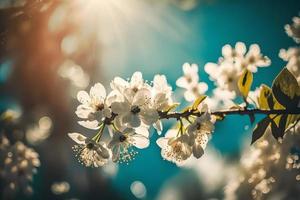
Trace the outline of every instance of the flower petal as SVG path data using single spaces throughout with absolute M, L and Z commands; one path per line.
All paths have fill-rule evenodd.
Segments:
M 90 93 L 91 98 L 104 99 L 105 99 L 106 95 L 106 91 L 104 86 L 100 83 L 96 83 L 92 88 L 91 86 Z
M 85 121 L 78 121 L 78 125 L 79 124 L 84 127 L 89 129 L 96 130 L 100 128 L 99 122 L 96 120 L 91 121 L 87 120 Z
M 139 106 L 144 105 L 149 102 L 150 98 L 151 98 L 151 94 L 150 90 L 149 90 L 145 88 L 141 89 L 134 95 L 134 97 L 132 103 L 132 105 L 137 105 Z
M 77 143 L 80 144 L 85 144 L 86 137 L 83 135 L 79 133 L 75 133 L 76 132 L 72 133 L 68 133 L 68 136 Z
M 111 105 L 112 112 L 117 114 L 122 115 L 126 113 L 130 112 L 130 104 L 126 101 L 124 102 L 113 102 Z
M 194 157 L 199 158 L 204 154 L 204 152 L 203 148 L 199 145 L 193 145 L 193 148 L 192 149 Z
M 83 91 L 79 91 L 77 94 L 77 98 L 80 103 L 84 104 L 88 104 L 90 101 L 91 100 L 89 94 L 85 91 L 81 90 Z
M 138 148 L 142 149 L 148 147 L 149 145 L 149 139 L 143 135 L 137 134 L 135 134 L 131 136 L 131 144 Z

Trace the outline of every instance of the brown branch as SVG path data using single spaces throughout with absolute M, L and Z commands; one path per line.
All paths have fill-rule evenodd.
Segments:
M 216 111 L 211 113 L 211 115 L 221 116 L 232 115 L 244 115 L 263 114 L 267 115 L 274 114 L 278 114 L 276 115 L 285 114 L 300 114 L 300 109 L 298 108 L 297 108 L 293 110 L 282 109 L 278 110 L 268 110 L 254 109 L 236 110 L 232 110 Z M 200 113 L 194 110 L 186 110 L 188 111 L 180 112 L 175 112 L 171 113 L 165 112 L 159 112 L 160 119 L 167 119 L 174 118 L 178 120 L 181 118 L 187 118 L 190 116 L 194 116 L 198 117 L 202 115 L 202 113 Z

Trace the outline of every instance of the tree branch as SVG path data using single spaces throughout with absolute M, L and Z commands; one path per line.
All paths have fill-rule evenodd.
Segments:
M 213 115 L 222 116 L 227 115 L 244 115 L 263 114 L 267 115 L 274 114 L 278 114 L 276 115 L 285 114 L 300 114 L 300 109 L 298 108 L 297 108 L 293 110 L 282 109 L 278 110 L 269 110 L 253 109 L 237 110 L 233 110 L 215 111 L 210 114 Z M 182 118 L 186 118 L 190 116 L 194 116 L 198 117 L 202 115 L 202 113 L 200 113 L 195 110 L 186 110 L 188 111 L 180 112 L 175 112 L 171 113 L 165 112 L 159 112 L 160 119 L 167 119 L 174 118 L 178 120 L 178 119 Z

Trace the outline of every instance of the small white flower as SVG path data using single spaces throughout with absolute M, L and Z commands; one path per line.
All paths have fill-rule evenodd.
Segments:
M 198 68 L 199 67 L 195 64 L 190 65 L 189 63 L 185 63 L 182 68 L 183 68 L 184 75 L 178 79 L 177 78 L 176 85 L 179 87 L 186 89 L 184 96 L 187 101 L 193 101 L 198 97 L 203 94 L 208 90 L 208 88 L 207 84 L 203 82 L 199 82 Z
M 236 63 L 237 67 L 241 67 L 243 69 L 247 68 L 249 70 L 254 73 L 257 72 L 257 67 L 266 67 L 270 65 L 271 63 L 270 59 L 266 56 L 263 56 L 261 53 L 259 45 L 255 44 L 252 44 L 249 49 L 249 50 L 245 56 L 244 58 L 238 59 Z
M 207 134 L 210 134 L 214 129 L 214 125 L 211 121 L 211 117 L 210 114 L 206 112 L 207 113 L 202 114 L 201 116 L 196 118 L 193 123 L 190 124 L 187 128 L 187 132 L 190 134 L 195 134 L 199 132 Z
M 180 165 L 191 156 L 192 152 L 192 147 L 191 147 L 193 140 L 193 139 L 192 135 L 184 134 L 180 136 L 177 136 L 178 132 L 179 131 L 175 129 L 171 129 L 169 130 L 168 130 L 164 137 L 159 138 L 156 142 L 161 149 L 161 154 L 163 158 L 167 160 L 175 163 L 178 165 Z
M 68 134 L 71 139 L 77 143 L 78 144 L 73 147 L 73 149 L 76 153 L 76 155 L 81 163 L 88 167 L 98 167 L 102 166 L 107 163 L 109 156 L 109 152 L 104 143 L 96 143 L 94 140 L 87 138 L 81 134 L 77 133 L 70 133 Z
M 77 95 L 77 99 L 82 104 L 77 107 L 76 114 L 79 118 L 86 119 L 88 120 L 84 121 L 79 121 L 79 124 L 87 128 L 94 129 L 98 129 L 99 127 L 99 121 L 103 120 L 103 118 L 111 116 L 111 112 L 107 105 L 105 101 L 106 99 L 106 91 L 103 85 L 99 83 L 98 83 L 91 87 L 89 95 L 86 91 L 79 91 Z
M 190 88 L 191 85 L 193 85 L 197 84 L 199 80 L 198 71 L 198 65 L 194 64 L 184 63 L 182 67 L 184 75 L 178 79 L 177 78 L 176 85 L 179 87 L 187 89 Z
M 280 50 L 279 57 L 280 57 L 284 60 L 288 62 L 286 66 L 286 67 L 296 78 L 299 84 L 300 84 L 300 48 L 298 47 L 292 47 L 287 50 L 283 49 Z
M 119 77 L 114 78 L 110 85 L 113 90 L 117 91 L 121 94 L 123 95 L 125 91 L 126 89 L 127 91 L 127 93 L 135 94 L 136 93 L 140 90 L 145 88 L 149 89 L 151 87 L 143 80 L 142 73 L 140 72 L 135 72 L 132 76 L 129 82 Z M 130 92 L 128 91 L 129 89 L 130 91 Z
M 197 84 L 196 84 L 189 88 L 185 91 L 184 96 L 187 101 L 191 102 L 195 100 L 201 95 L 205 94 L 205 93 L 208 89 L 208 85 L 206 83 L 202 82 L 201 82 Z
M 296 43 L 300 43 L 300 17 L 294 17 L 293 19 L 293 23 L 292 25 L 288 24 L 285 27 L 286 32 L 288 35 L 289 36 L 293 38 Z
M 130 148 L 134 146 L 140 149 L 141 149 L 145 148 L 149 146 L 149 133 L 147 129 L 143 127 L 140 127 L 136 129 L 122 127 L 121 130 L 117 130 L 113 131 L 112 136 L 112 138 L 108 145 L 108 146 L 112 151 L 112 160 L 115 162 L 119 161 L 120 162 L 124 162 L 128 163 L 129 161 L 133 159 L 136 154 L 137 153 Z
M 246 47 L 244 43 L 242 42 L 238 42 L 235 44 L 235 48 L 228 44 L 222 47 L 222 54 L 225 60 L 229 60 L 234 61 L 241 58 L 245 55 L 246 51 Z
M 142 123 L 149 126 L 157 121 L 159 116 L 158 115 L 157 111 L 154 109 L 149 107 L 151 94 L 150 90 L 149 90 L 145 88 L 139 90 L 135 93 L 129 88 L 124 90 L 124 94 L 125 98 L 123 102 L 116 102 L 112 103 L 111 108 L 113 112 L 117 114 L 116 121 L 119 121 L 120 124 L 125 124 L 126 126 L 135 127 L 139 127 Z

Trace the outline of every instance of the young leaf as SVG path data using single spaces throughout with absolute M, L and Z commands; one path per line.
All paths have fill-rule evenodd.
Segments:
M 259 122 L 257 124 L 253 131 L 251 144 L 252 144 L 264 135 L 265 132 L 271 121 L 269 117 L 266 117 Z
M 284 68 L 275 79 L 272 86 L 272 90 L 275 97 L 278 101 L 278 102 L 284 106 L 288 109 L 292 109 L 297 107 L 300 100 L 300 88 L 297 81 L 293 75 L 287 70 L 289 69 Z
M 274 107 L 274 99 L 271 88 L 270 88 L 266 85 L 262 84 L 260 88 L 260 93 L 258 99 L 259 108 L 262 109 L 266 110 L 271 109 L 275 108 Z
M 239 78 L 238 83 L 238 87 L 240 92 L 245 99 L 247 97 L 251 87 L 253 80 L 253 76 L 252 72 L 248 71 L 250 70 L 245 69 Z
M 277 125 L 275 121 L 272 120 L 271 127 L 272 134 L 277 141 L 279 138 L 283 138 L 285 132 L 287 119 L 288 115 L 281 115 L 279 120 L 279 124 Z
M 192 107 L 193 110 L 197 110 L 198 107 L 201 102 L 204 101 L 207 96 L 205 95 L 200 95 L 194 102 L 192 106 Z

